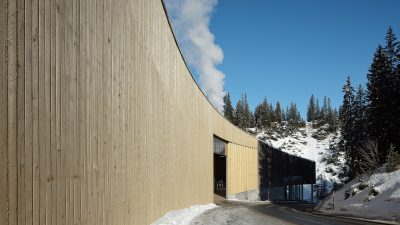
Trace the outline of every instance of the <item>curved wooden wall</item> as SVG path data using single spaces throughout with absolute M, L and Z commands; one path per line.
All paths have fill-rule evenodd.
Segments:
M 257 149 L 257 141 L 228 122 L 212 107 L 194 82 L 183 60 L 177 47 L 160 0 L 3 0 L 0 7 L 1 42 L 0 77 L 0 224 L 149 224 L 168 211 L 213 201 L 213 150 L 212 146 L 214 134 L 232 143 Z

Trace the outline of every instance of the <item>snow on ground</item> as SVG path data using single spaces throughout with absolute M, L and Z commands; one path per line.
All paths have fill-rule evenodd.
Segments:
M 169 212 L 167 213 L 152 224 L 153 225 L 189 225 L 191 220 L 195 217 L 210 209 L 212 209 L 218 207 L 214 204 L 208 204 L 206 205 L 195 205 L 188 208 L 178 210 Z
M 334 209 L 333 206 L 333 195 L 330 195 L 315 208 L 318 210 L 325 213 L 336 214 L 353 215 L 368 218 L 400 220 L 400 170 L 389 173 L 386 172 L 386 163 L 385 165 L 376 170 L 370 177 L 365 176 L 361 178 L 356 178 L 343 186 L 340 190 L 334 193 Z M 349 195 L 346 200 L 346 192 Z
M 344 164 L 344 159 L 342 155 L 338 157 L 336 164 L 329 163 L 326 160 L 332 153 L 331 149 L 336 147 L 340 139 L 340 132 L 333 133 L 324 133 L 324 127 L 319 129 L 313 128 L 311 123 L 307 123 L 305 128 L 301 128 L 297 131 L 288 135 L 283 135 L 276 132 L 272 134 L 268 134 L 265 132 L 258 132 L 254 130 L 250 132 L 257 133 L 256 137 L 270 144 L 274 147 L 291 154 L 315 161 L 316 163 L 316 174 L 318 179 L 317 183 L 321 182 L 322 179 L 327 181 L 327 185 L 328 191 L 331 191 L 333 182 L 339 182 L 338 174 L 340 169 L 339 166 Z

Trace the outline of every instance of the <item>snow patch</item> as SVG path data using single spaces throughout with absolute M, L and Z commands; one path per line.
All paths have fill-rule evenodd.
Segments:
M 217 205 L 213 204 L 209 204 L 205 205 L 195 205 L 188 208 L 178 210 L 174 211 L 170 211 L 153 223 L 151 224 L 154 225 L 189 225 L 191 220 L 195 217 L 210 209 L 218 207 Z

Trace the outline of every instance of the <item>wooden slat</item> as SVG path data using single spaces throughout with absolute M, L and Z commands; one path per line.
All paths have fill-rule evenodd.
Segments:
M 104 61 L 102 65 L 102 69 L 104 78 L 104 86 L 103 90 L 104 100 L 104 143 L 104 156 L 105 166 L 104 170 L 105 174 L 104 181 L 104 220 L 105 224 L 109 224 L 113 222 L 111 215 L 111 205 L 112 201 L 111 192 L 112 179 L 111 174 L 112 167 L 111 163 L 112 147 L 112 104 L 112 76 L 111 71 L 112 67 L 111 36 L 112 36 L 111 29 L 112 24 L 111 19 L 112 0 L 105 0 L 104 9 L 104 43 L 103 47 L 104 51 Z
M 9 173 L 8 166 L 8 137 L 8 72 L 7 58 L 8 58 L 7 46 L 8 32 L 8 8 L 7 10 L 8 2 L 6 1 L 1 1 L 0 4 L 0 107 L 0 119 L 0 172 L 0 190 L 2 190 L 0 193 L 0 224 L 8 224 L 9 220 L 8 209 L 9 211 L 9 205 L 8 201 L 9 197 L 8 184 L 7 182 Z
M 57 11 L 59 16 L 57 20 L 58 24 L 57 28 L 57 32 L 59 32 L 59 38 L 55 41 L 57 42 L 56 51 L 56 59 L 59 60 L 56 64 L 56 96 L 57 100 L 56 105 L 56 154 L 57 159 L 56 163 L 57 167 L 56 179 L 56 186 L 57 190 L 55 207 L 56 211 L 55 221 L 51 224 L 65 224 L 66 198 L 65 185 L 66 187 L 65 176 L 66 167 L 65 162 L 66 151 L 65 146 L 65 125 L 65 108 L 66 96 L 65 88 L 66 84 L 65 63 L 65 1 L 60 0 L 57 5 Z
M 45 157 L 41 159 L 45 160 L 45 167 L 43 172 L 47 178 L 46 180 L 46 184 L 43 188 L 45 188 L 46 198 L 50 198 L 50 191 L 52 179 L 49 172 L 50 168 L 52 147 L 52 121 L 54 118 L 52 115 L 52 97 L 54 100 L 53 93 L 51 86 L 55 84 L 54 79 L 52 75 L 54 75 L 54 64 L 52 64 L 53 60 L 51 55 L 52 51 L 51 35 L 53 31 L 51 26 L 52 20 L 51 13 L 52 7 L 51 0 L 45 0 L 43 3 L 41 18 L 44 20 L 39 24 L 42 26 L 44 33 L 44 38 L 42 44 L 41 49 L 44 49 L 43 57 L 44 67 L 43 69 L 44 73 L 40 75 L 44 76 L 42 89 L 44 89 L 44 95 L 42 99 L 44 110 L 44 114 L 42 114 L 43 128 L 42 132 L 46 136 L 42 139 L 43 147 L 41 150 L 45 151 Z M 51 209 L 47 208 L 46 212 Z M 48 200 L 47 203 L 51 203 Z
M 24 137 L 25 147 L 25 166 L 26 170 L 25 175 L 26 214 L 26 224 L 33 224 L 33 170 L 34 172 L 33 163 L 33 151 L 32 147 L 33 143 L 32 128 L 32 65 L 32 20 L 28 18 L 32 18 L 32 5 L 29 1 L 25 3 L 24 8 L 25 13 L 24 17 L 26 22 L 25 23 L 24 31 L 25 35 L 25 42 L 24 44 L 25 48 L 24 69 L 25 67 L 24 80 L 25 85 L 24 89 L 25 93 L 24 100 L 25 113 L 24 129 L 25 133 Z
M 51 70 L 51 116 L 50 131 L 51 129 L 50 144 L 51 148 L 46 151 L 46 159 L 50 156 L 50 162 L 45 163 L 46 178 L 46 193 L 45 191 L 46 199 L 46 220 L 47 224 L 57 224 L 58 201 L 57 197 L 59 193 L 58 191 L 59 179 L 58 177 L 60 168 L 59 161 L 59 148 L 60 150 L 59 142 L 60 128 L 59 123 L 60 101 L 60 83 L 61 61 L 61 54 L 60 50 L 62 42 L 61 41 L 61 29 L 62 29 L 60 17 L 62 17 L 62 0 L 52 1 L 51 31 L 51 57 L 52 61 Z
M 78 223 L 81 217 L 81 213 L 80 188 L 80 181 L 81 179 L 79 171 L 80 161 L 80 157 L 78 137 L 78 122 L 79 124 L 78 109 L 79 106 L 78 101 L 78 87 L 79 63 L 79 52 L 80 46 L 79 42 L 80 38 L 80 26 L 79 22 L 80 16 L 79 1 L 74 1 L 73 8 L 73 31 L 74 39 L 73 58 L 72 62 L 73 62 L 72 70 L 74 82 L 73 98 L 74 100 L 73 105 L 74 109 L 73 114 L 74 119 L 73 136 L 73 152 L 74 156 L 73 165 L 73 172 L 72 176 L 73 182 L 73 223 Z
M 61 115 L 61 132 L 62 130 L 61 140 L 62 150 L 65 166 L 62 177 L 65 183 L 65 224 L 72 224 L 73 218 L 73 181 L 71 172 L 74 166 L 72 162 L 74 155 L 73 143 L 72 136 L 74 132 L 72 128 L 74 125 L 73 94 L 75 81 L 72 73 L 73 69 L 73 56 L 72 52 L 75 44 L 73 36 L 73 27 L 72 18 L 73 6 L 72 8 L 73 0 L 64 2 L 64 57 L 65 57 L 64 64 L 64 70 L 61 88 L 62 86 L 63 106 L 66 108 L 62 108 Z
M 49 1 L 50 14 L 48 19 L 50 20 L 50 40 L 48 40 L 50 49 L 50 94 L 50 117 L 48 123 L 50 126 L 50 136 L 46 138 L 48 139 L 46 143 L 50 143 L 49 148 L 46 148 L 44 168 L 44 171 L 43 171 L 45 179 L 43 189 L 45 189 L 44 193 L 46 197 L 46 206 L 44 209 L 46 213 L 44 219 L 43 224 L 46 220 L 46 224 L 50 224 L 55 220 L 57 207 L 55 199 L 57 194 L 56 184 L 57 166 L 57 151 L 56 132 L 57 134 L 56 125 L 56 106 L 58 101 L 57 96 L 57 44 L 58 46 L 57 37 L 57 1 Z
M 7 43 L 7 77 L 8 82 L 7 87 L 8 96 L 7 100 L 8 102 L 7 106 L 8 118 L 7 123 L 8 135 L 7 151 L 8 149 L 8 180 L 7 178 L 8 186 L 8 203 L 9 211 L 7 212 L 8 216 L 8 224 L 17 225 L 19 215 L 17 210 L 18 206 L 18 195 L 20 194 L 18 186 L 18 161 L 17 130 L 17 108 L 18 110 L 17 101 L 17 78 L 18 72 L 17 68 L 18 64 L 17 58 L 18 54 L 17 41 L 17 1 L 7 1 L 8 6 L 7 11 Z
M 25 6 L 23 0 L 17 0 L 17 24 L 16 28 L 17 32 L 17 75 L 18 73 L 17 80 L 17 137 L 18 159 L 19 166 L 18 167 L 18 224 L 25 224 L 26 222 L 27 212 L 26 207 L 28 203 L 26 202 L 27 196 L 26 177 L 27 173 L 31 172 L 27 166 L 25 159 L 26 158 L 25 143 L 25 75 L 25 20 L 25 12 L 24 8 Z

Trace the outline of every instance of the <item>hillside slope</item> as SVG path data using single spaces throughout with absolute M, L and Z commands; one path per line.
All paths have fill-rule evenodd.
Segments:
M 346 184 L 339 190 L 322 201 L 318 205 L 316 209 L 322 212 L 332 214 L 353 215 L 367 218 L 397 220 L 400 220 L 400 170 L 394 171 L 390 173 L 386 173 L 386 165 L 385 165 L 377 169 L 370 177 L 366 176 L 352 180 Z

